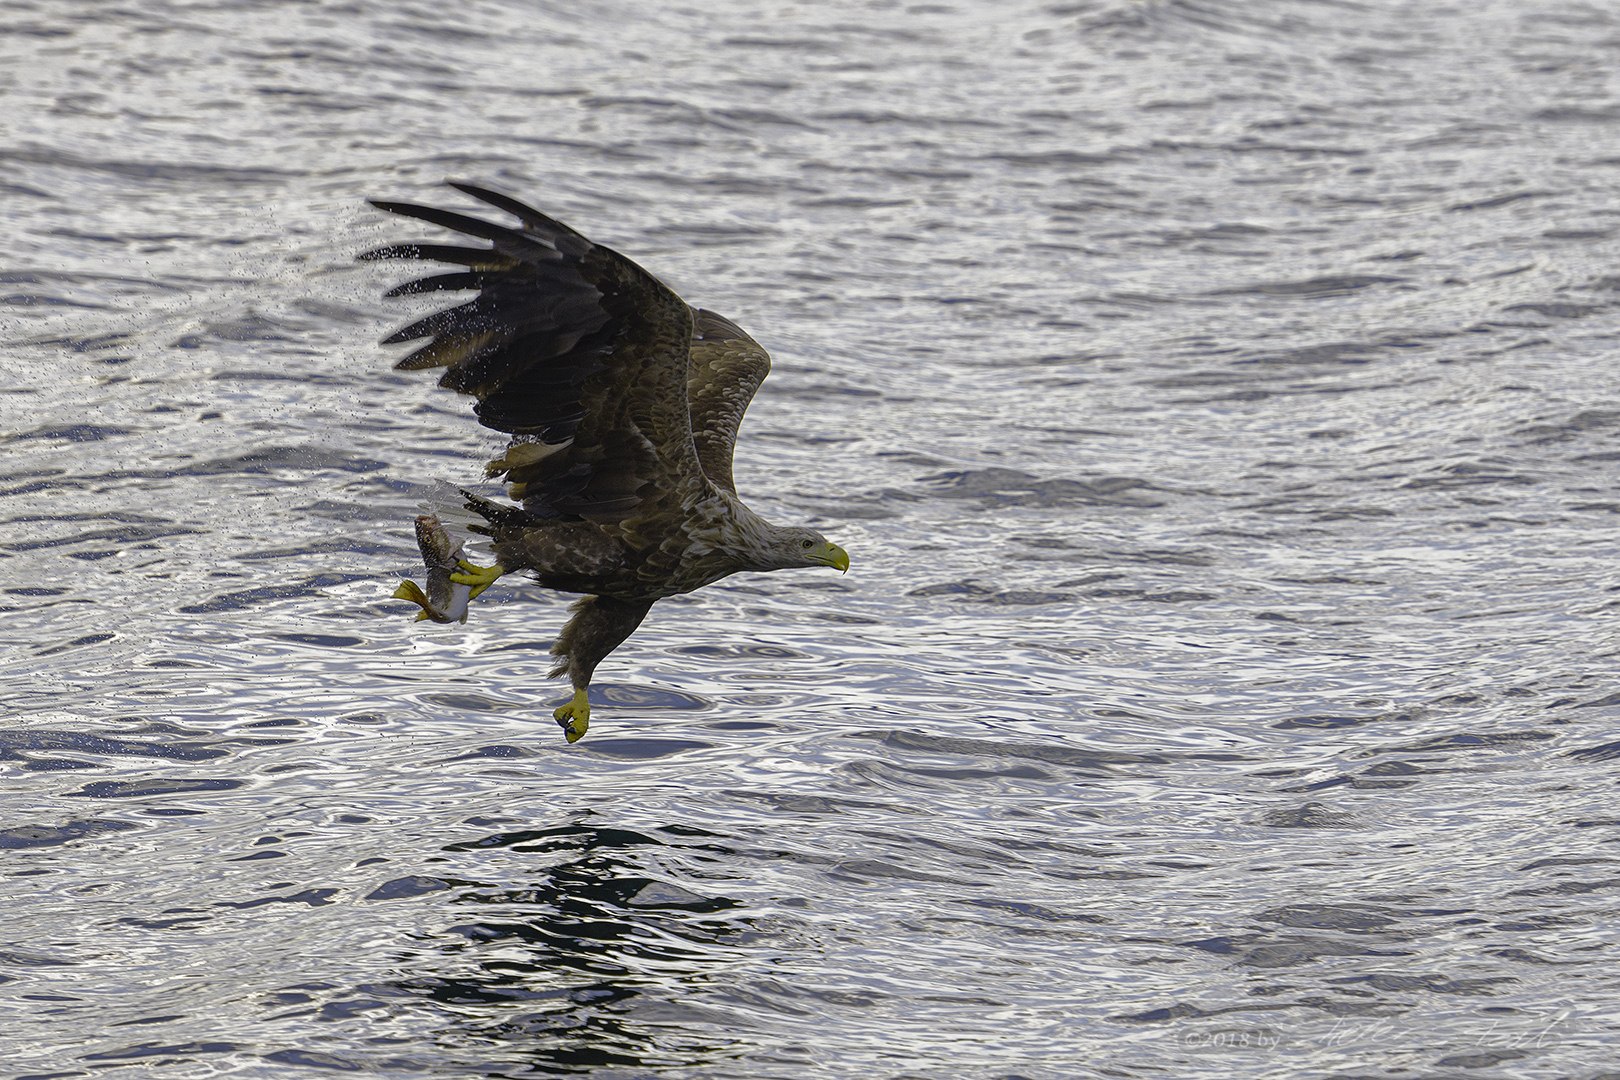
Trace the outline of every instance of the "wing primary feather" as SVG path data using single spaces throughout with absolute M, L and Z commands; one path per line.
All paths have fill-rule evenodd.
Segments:
M 385 298 L 436 291 L 450 291 L 483 289 L 486 279 L 484 272 L 471 272 L 436 275 L 408 282 L 388 291 L 383 294 Z
M 570 227 L 511 197 L 472 184 L 450 181 L 449 185 L 475 198 L 508 212 L 522 220 L 527 228 L 545 232 L 553 232 L 577 241 L 577 250 L 568 250 L 568 254 L 582 254 L 592 246 L 592 242 Z
M 384 340 L 382 344 L 394 344 L 440 333 L 457 334 L 466 334 L 503 329 L 499 312 L 489 310 L 491 305 L 481 296 L 466 303 L 434 313 L 403 328 Z
M 561 259 L 563 255 L 542 237 L 534 237 L 457 212 L 405 203 L 382 200 L 372 200 L 372 205 L 384 211 L 418 219 L 449 229 L 492 241 L 496 250 L 520 259 L 540 261 Z
M 395 370 L 419 370 L 438 367 L 447 367 L 492 350 L 507 338 L 496 331 L 471 334 L 444 334 L 427 345 L 409 354 L 394 365 Z
M 355 258 L 360 261 L 378 261 L 386 259 L 414 259 L 436 261 L 467 266 L 472 268 L 490 270 L 508 269 L 521 265 L 521 260 L 495 251 L 489 248 L 472 248 L 422 243 L 393 245 L 362 253 Z

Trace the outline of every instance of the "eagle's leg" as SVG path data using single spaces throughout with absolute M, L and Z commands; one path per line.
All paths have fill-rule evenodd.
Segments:
M 573 700 L 554 711 L 554 717 L 570 743 L 578 741 L 588 731 L 590 711 L 587 690 L 597 664 L 627 638 L 639 625 L 654 601 L 623 600 L 602 596 L 586 596 L 572 606 L 573 616 L 563 629 L 550 651 L 558 659 L 551 672 L 552 677 L 568 674 L 574 688 Z
M 506 569 L 498 563 L 489 567 L 481 567 L 461 558 L 458 562 L 461 572 L 450 575 L 450 581 L 472 586 L 469 599 L 476 598 L 506 573 Z

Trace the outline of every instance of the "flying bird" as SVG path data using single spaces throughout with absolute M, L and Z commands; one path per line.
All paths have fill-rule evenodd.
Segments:
M 417 535 L 428 570 L 429 593 L 406 581 L 394 595 L 420 606 L 419 618 L 464 622 L 467 603 L 505 574 L 528 570 L 542 587 L 583 594 L 553 646 L 552 677 L 569 676 L 574 693 L 553 715 L 571 744 L 587 733 L 590 713 L 587 690 L 596 666 L 637 628 L 656 601 L 703 587 L 736 572 L 826 566 L 848 571 L 849 555 L 812 528 L 771 525 L 737 497 L 732 471 L 733 448 L 744 412 L 771 367 L 768 354 L 746 333 L 720 314 L 693 308 L 636 263 L 510 197 L 472 185 L 454 182 L 453 187 L 519 219 L 520 226 L 504 226 L 452 211 L 392 201 L 372 201 L 381 209 L 487 241 L 488 247 L 413 243 L 387 246 L 359 255 L 360 260 L 411 259 L 451 264 L 461 269 L 411 281 L 387 292 L 387 297 L 439 291 L 477 291 L 477 297 L 409 324 L 382 343 L 429 340 L 394 365 L 399 370 L 446 368 L 438 385 L 476 397 L 473 411 L 482 425 L 511 436 L 503 456 L 487 464 L 486 477 L 505 477 L 514 506 L 459 492 L 475 521 L 469 528 L 490 538 L 497 561 L 490 568 L 473 565 L 432 515 L 417 520 Z

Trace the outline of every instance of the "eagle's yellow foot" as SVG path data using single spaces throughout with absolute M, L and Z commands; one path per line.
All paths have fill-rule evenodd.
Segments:
M 568 743 L 574 743 L 584 736 L 588 730 L 590 709 L 585 689 L 576 689 L 572 701 L 554 710 L 554 718 L 562 728 Z
M 480 567 L 462 558 L 457 564 L 460 568 L 461 572 L 450 575 L 450 580 L 455 583 L 473 586 L 468 599 L 475 598 L 498 580 L 507 571 L 498 564 L 488 567 Z

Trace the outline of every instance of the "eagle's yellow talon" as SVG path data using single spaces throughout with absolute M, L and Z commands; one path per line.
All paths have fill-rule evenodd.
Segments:
M 573 698 L 570 702 L 554 710 L 554 718 L 562 728 L 568 742 L 572 744 L 584 736 L 588 730 L 590 709 L 586 693 L 583 689 L 575 691 Z
M 450 575 L 450 580 L 456 583 L 473 586 L 468 599 L 474 599 L 498 580 L 506 571 L 498 564 L 488 567 L 480 567 L 462 558 L 457 564 L 462 572 Z

